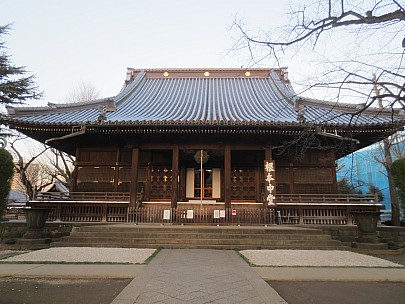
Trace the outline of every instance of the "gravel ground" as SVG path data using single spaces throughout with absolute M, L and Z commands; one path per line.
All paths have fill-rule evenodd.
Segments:
M 371 256 L 347 251 L 297 250 L 244 250 L 239 252 L 248 259 L 253 264 L 259 266 L 291 266 L 324 267 L 405 267 L 395 261 L 388 261 L 385 257 L 381 258 Z M 142 264 L 156 251 L 153 249 L 122 248 L 69 247 L 57 247 L 47 249 L 28 252 L 4 251 L 0 251 L 0 260 L 8 262 L 66 262 L 75 263 L 79 262 L 98 263 L 119 263 Z
M 391 262 L 380 258 L 347 251 L 341 251 L 333 250 L 329 251 L 315 250 L 244 250 L 239 252 L 253 264 L 259 266 L 296 266 L 319 267 L 404 267 L 403 265 Z
M 12 262 L 68 262 L 73 263 L 77 262 L 100 263 L 118 263 L 141 264 L 145 262 L 156 250 L 152 249 L 119 248 L 105 248 L 83 247 L 57 247 L 29 252 L 7 258 L 1 261 Z

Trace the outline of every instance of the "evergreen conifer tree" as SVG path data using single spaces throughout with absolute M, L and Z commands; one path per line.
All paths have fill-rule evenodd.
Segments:
M 33 75 L 27 76 L 27 72 L 23 66 L 16 66 L 11 63 L 10 56 L 5 51 L 5 42 L 2 37 L 9 32 L 10 25 L 1 26 L 0 24 L 0 103 L 6 105 L 20 103 L 30 99 L 39 99 L 42 95 L 35 83 Z

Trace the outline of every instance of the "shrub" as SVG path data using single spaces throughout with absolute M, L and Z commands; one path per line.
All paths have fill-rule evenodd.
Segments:
M 6 207 L 7 200 L 10 190 L 11 186 L 11 182 L 14 170 L 13 169 L 13 160 L 12 155 L 8 151 L 4 149 L 0 149 L 0 218 L 3 213 Z

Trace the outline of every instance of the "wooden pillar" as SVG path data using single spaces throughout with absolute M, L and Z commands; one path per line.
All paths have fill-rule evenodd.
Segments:
M 152 165 L 149 161 L 147 168 L 146 177 L 146 183 L 144 191 L 145 191 L 144 198 L 145 201 L 150 201 L 151 197 L 151 192 L 152 174 Z
M 76 192 L 78 188 L 77 182 L 78 178 L 78 167 L 77 162 L 80 162 L 81 160 L 81 150 L 80 148 L 76 148 L 76 152 L 75 157 L 76 155 L 76 161 L 74 162 L 73 179 L 73 180 L 70 191 L 72 192 Z
M 121 152 L 119 148 L 117 148 L 116 151 L 116 159 L 114 168 L 115 172 L 114 181 L 114 191 L 117 192 L 118 192 L 119 184 L 119 172 L 120 152 Z
M 290 190 L 290 194 L 294 194 L 295 192 L 295 183 L 294 185 L 295 181 L 294 174 L 295 169 L 292 163 L 290 163 L 289 166 L 289 176 Z
M 255 172 L 256 186 L 255 184 L 256 189 L 255 193 L 256 201 L 264 204 L 262 197 L 261 190 L 262 192 L 261 186 L 262 184 L 263 174 L 261 174 L 261 171 L 263 171 L 262 166 L 257 163 L 256 166 Z
M 225 147 L 224 160 L 224 175 L 225 201 L 225 208 L 231 208 L 231 149 L 230 145 L 226 145 Z
M 332 181 L 333 179 L 332 189 L 331 193 L 338 193 L 337 182 L 336 169 L 337 164 L 335 160 L 335 154 L 333 150 L 331 153 L 333 158 L 332 165 Z
M 178 195 L 179 185 L 178 186 L 179 180 L 179 146 L 175 145 L 172 150 L 172 183 L 171 204 L 171 208 L 177 208 Z
M 137 196 L 138 190 L 138 176 L 139 156 L 139 148 L 133 148 L 132 151 L 132 155 L 131 174 L 130 195 L 130 207 L 135 207 L 136 205 Z
M 265 160 L 272 160 L 272 149 L 270 148 L 265 148 Z

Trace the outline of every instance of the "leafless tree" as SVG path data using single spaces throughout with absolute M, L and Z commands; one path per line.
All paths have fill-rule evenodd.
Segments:
M 346 94 L 350 95 L 351 100 L 361 100 L 367 109 L 379 99 L 384 100 L 385 106 L 391 107 L 397 105 L 404 107 L 405 103 L 405 60 L 404 56 L 405 40 L 401 35 L 405 28 L 405 9 L 403 4 L 395 0 L 382 0 L 378 1 L 366 0 L 313 0 L 304 4 L 298 4 L 290 10 L 290 23 L 281 29 L 272 30 L 267 34 L 257 34 L 248 30 L 246 26 L 240 21 L 235 21 L 233 27 L 237 29 L 239 34 L 233 50 L 247 50 L 250 58 L 249 66 L 273 59 L 279 64 L 283 64 L 283 58 L 295 56 L 302 57 L 306 52 L 316 57 L 317 67 L 321 66 L 319 73 L 315 73 L 313 78 L 306 76 L 306 83 L 302 85 L 302 92 L 317 89 L 328 90 L 327 95 L 331 96 L 329 92 L 334 92 L 333 96 L 339 101 Z M 381 90 L 378 96 L 372 94 L 376 81 Z M 339 48 L 339 57 L 332 56 L 332 50 Z M 377 75 L 375 79 L 371 79 L 372 72 Z M 324 50 L 324 54 L 320 53 L 318 47 Z
M 80 102 L 82 102 L 94 100 L 100 97 L 100 90 L 97 89 L 92 83 L 88 82 L 80 81 L 74 87 L 72 91 L 65 98 L 67 103 Z
M 32 177 L 32 172 L 38 171 L 40 170 L 35 170 L 31 169 L 35 163 L 35 162 L 41 155 L 45 153 L 47 149 L 42 150 L 40 153 L 32 154 L 32 151 L 25 151 L 26 155 L 23 154 L 21 150 L 17 147 L 19 142 L 28 139 L 24 136 L 17 136 L 12 140 L 10 140 L 10 147 L 16 159 L 15 168 L 16 172 L 19 176 L 20 182 L 26 191 L 27 194 L 30 200 L 35 196 L 36 182 Z
M 247 50 L 249 58 L 248 66 L 271 62 L 282 67 L 286 58 L 300 57 L 302 61 L 310 59 L 313 69 L 303 75 L 304 79 L 295 81 L 294 85 L 300 88 L 299 95 L 311 95 L 322 94 L 331 101 L 348 101 L 359 104 L 358 111 L 352 115 L 354 117 L 370 107 L 405 108 L 405 3 L 395 0 L 310 0 L 309 2 L 297 1 L 291 7 L 288 24 L 280 29 L 272 29 L 263 35 L 248 30 L 248 26 L 239 21 L 234 21 L 233 28 L 237 29 L 238 37 L 233 49 L 238 51 Z M 399 208 L 394 186 L 390 180 L 390 169 L 394 144 L 393 138 L 388 138 L 382 144 L 383 155 L 375 158 L 386 167 L 392 200 L 393 224 L 399 225 Z M 322 124 L 322 117 L 318 119 Z
M 63 184 L 69 189 L 71 189 L 73 184 L 73 176 L 74 164 L 75 158 L 72 156 L 62 151 L 58 150 L 54 148 L 50 148 L 48 153 L 46 155 L 49 164 L 48 169 L 49 169 L 48 174 L 51 175 L 53 174 L 55 179 L 59 181 Z
M 40 143 L 38 149 L 28 148 L 26 144 L 29 139 L 21 134 L 13 133 L 10 142 L 10 148 L 12 151 L 16 160 L 15 165 L 15 170 L 19 177 L 20 186 L 24 189 L 29 198 L 32 199 L 36 197 L 37 193 L 56 182 L 56 181 L 60 181 L 69 188 L 72 184 L 73 172 L 73 157 L 62 152 Z M 32 142 L 30 144 L 32 147 Z

